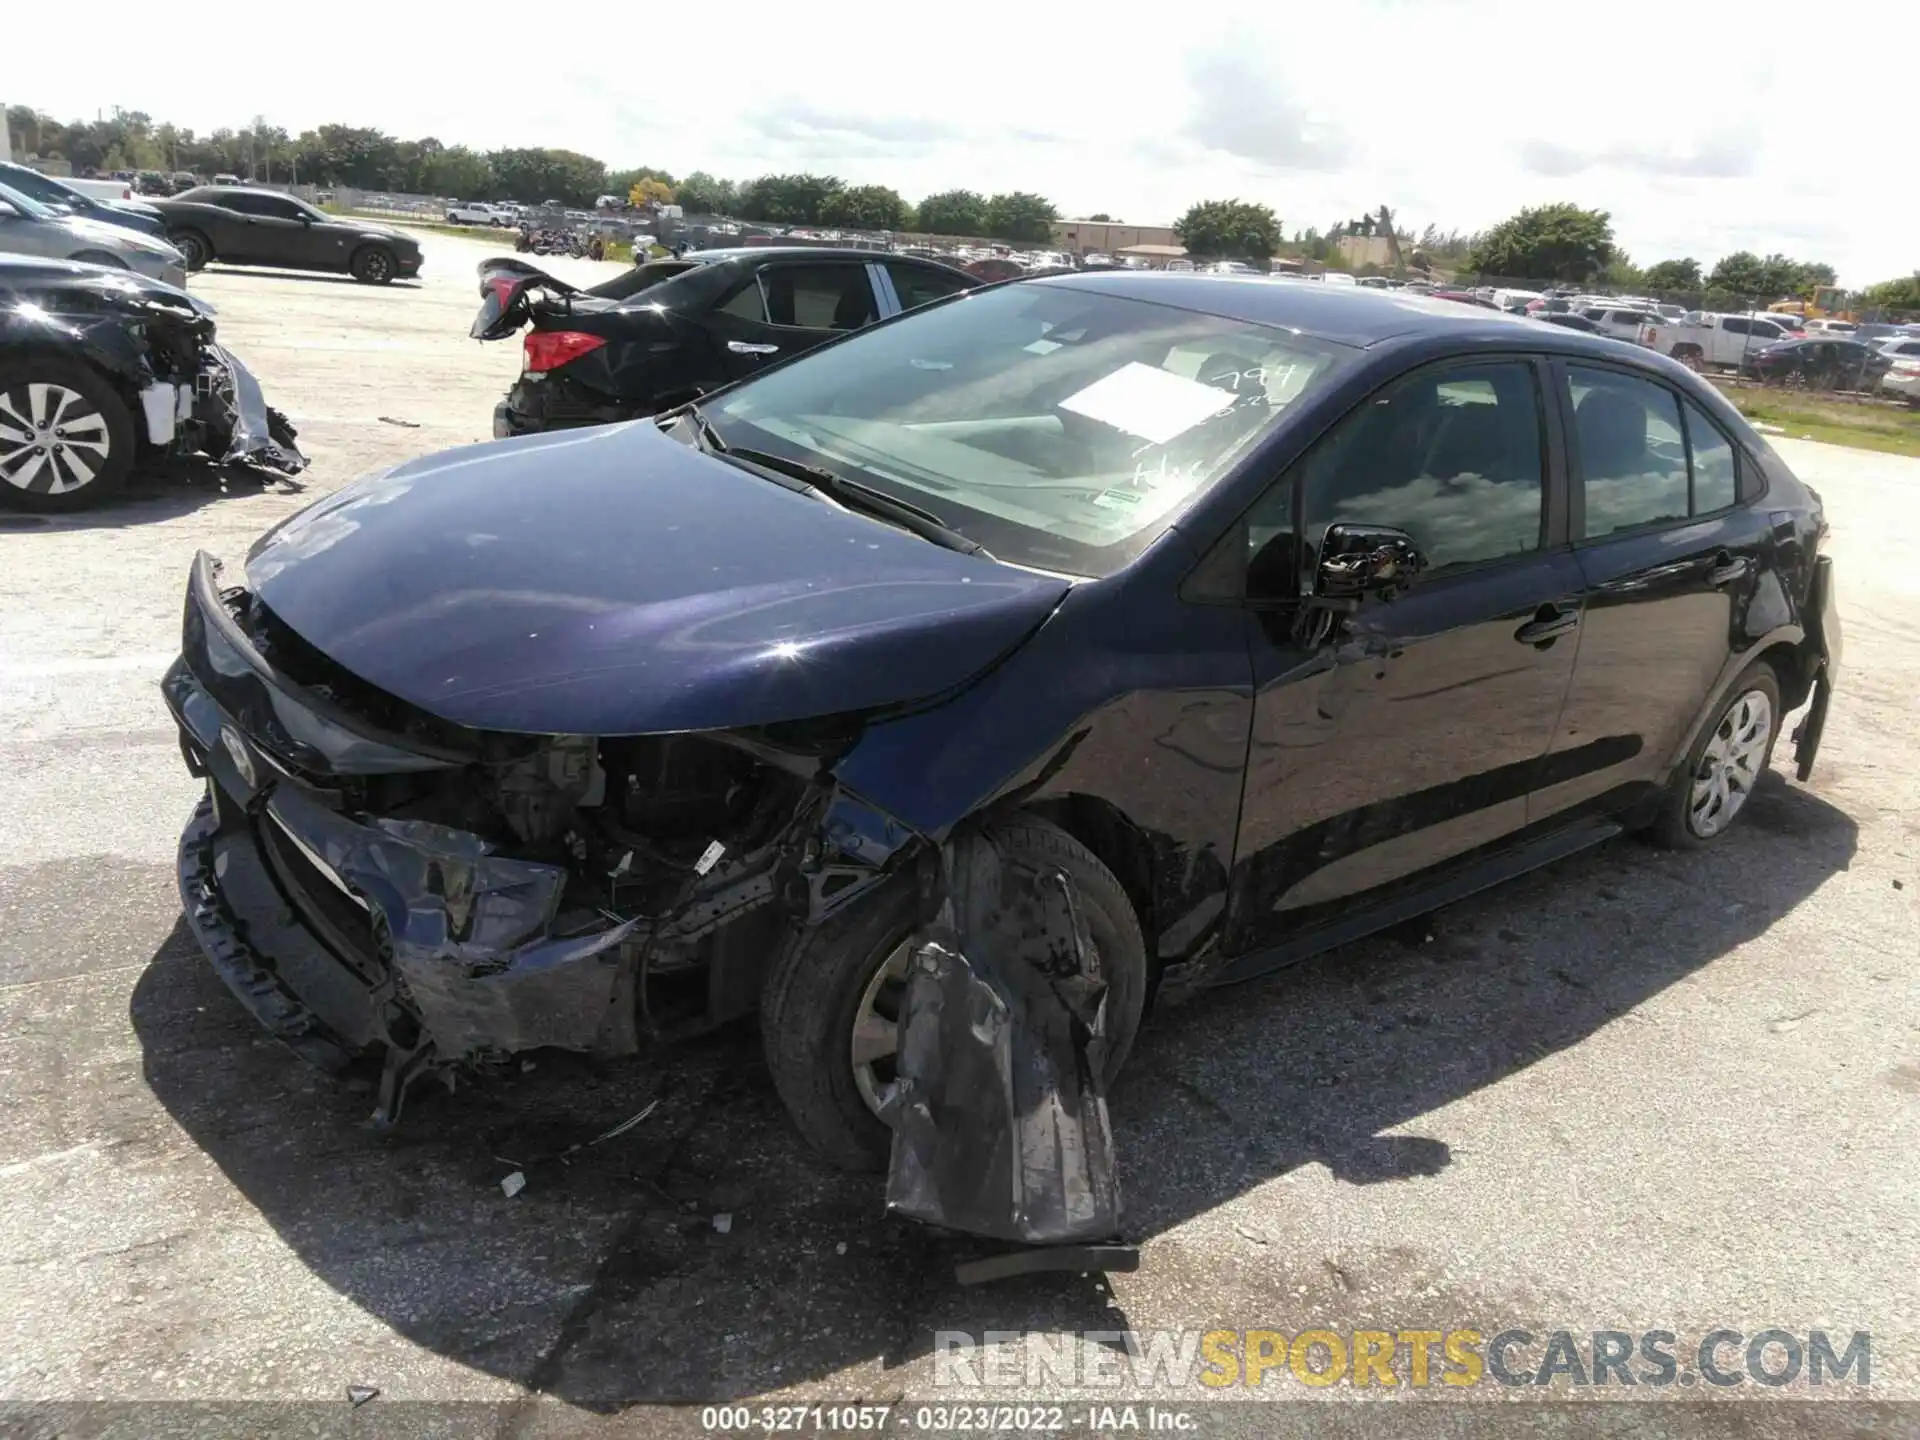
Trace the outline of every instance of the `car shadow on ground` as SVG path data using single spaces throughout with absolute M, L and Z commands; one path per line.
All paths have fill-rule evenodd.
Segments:
M 800 1144 L 773 1095 L 752 1026 L 741 1026 L 661 1056 L 605 1065 L 551 1052 L 453 1093 L 417 1093 L 396 1133 L 370 1131 L 371 1093 L 322 1078 L 256 1030 L 177 926 L 139 980 L 130 1007 L 152 1093 L 314 1274 L 416 1345 L 579 1405 L 610 1412 L 640 1402 L 733 1400 L 877 1362 L 882 1378 L 863 1399 L 897 1396 L 886 1371 L 926 1353 L 936 1330 L 1120 1330 L 1130 1323 L 1101 1280 L 1039 1276 L 970 1290 L 952 1281 L 952 1243 L 883 1213 L 880 1179 L 829 1172 Z M 1762 933 L 1852 861 L 1857 827 L 1833 805 L 1771 776 L 1722 845 L 1679 855 L 1623 840 L 1572 858 L 1387 936 L 1352 945 L 1265 981 L 1200 997 L 1153 1017 L 1112 1104 L 1130 1227 L 1144 1241 L 1302 1166 L 1320 1163 L 1347 1184 L 1372 1185 L 1443 1172 L 1451 1157 L 1444 1134 L 1387 1135 L 1587 1037 L 1659 992 Z M 626 1133 L 564 1155 L 658 1100 L 658 1109 Z M 500 1182 L 517 1169 L 527 1186 L 509 1199 Z
M 413 290 L 423 288 L 418 278 L 398 278 L 380 286 L 367 285 L 348 274 L 287 269 L 264 266 L 241 266 L 227 265 L 216 261 L 193 273 L 231 278 L 251 278 L 277 280 L 292 280 L 316 283 L 361 286 L 370 289 L 384 288 Z
M 47 515 L 0 507 L 0 530 L 120 528 L 175 519 L 192 513 L 211 503 L 269 493 L 296 495 L 305 493 L 307 486 L 302 479 L 241 465 L 220 465 L 198 459 L 168 460 L 134 472 L 120 493 L 87 509 Z

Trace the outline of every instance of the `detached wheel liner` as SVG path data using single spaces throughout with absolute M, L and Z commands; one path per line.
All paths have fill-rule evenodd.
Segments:
M 772 961 L 760 1006 L 764 1048 L 776 1089 L 806 1141 L 830 1163 L 843 1170 L 872 1171 L 886 1167 L 892 1134 L 868 1106 L 853 1062 L 855 1030 L 873 995 L 869 986 L 915 931 L 921 910 L 915 876 L 908 871 L 814 929 L 789 933 Z M 1002 854 L 1061 869 L 1075 885 L 1094 944 L 1107 973 L 1108 1083 L 1118 1075 L 1138 1030 L 1147 990 L 1147 957 L 1139 922 L 1122 885 L 1094 855 L 1064 830 L 1036 817 L 1020 815 L 992 824 L 987 832 Z

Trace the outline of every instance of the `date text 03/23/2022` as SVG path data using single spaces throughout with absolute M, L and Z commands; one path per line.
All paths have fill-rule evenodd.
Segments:
M 1031 1432 L 1058 1432 L 1071 1428 L 1103 1432 L 1146 1431 L 1183 1434 L 1194 1430 L 1196 1422 L 1187 1411 L 1157 1405 L 1105 1404 L 1083 1408 L 1057 1405 L 947 1404 L 901 1406 L 848 1404 L 842 1405 L 708 1406 L 700 1414 L 704 1430 L 727 1434 L 796 1433 L 883 1433 L 894 1428 L 933 1434 Z

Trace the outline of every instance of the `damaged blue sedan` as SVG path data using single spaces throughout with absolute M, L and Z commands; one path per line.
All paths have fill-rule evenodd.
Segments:
M 1611 341 L 1412 297 L 1232 278 L 1112 272 L 994 286 L 882 322 L 657 418 L 461 448 L 363 479 L 280 525 L 235 566 L 201 555 L 188 582 L 182 655 L 163 682 L 189 765 L 209 786 L 181 841 L 180 882 L 189 922 L 219 974 L 266 1028 L 322 1066 L 381 1065 L 380 1116 L 393 1120 L 412 1079 L 545 1046 L 625 1054 L 758 1010 L 775 1086 L 815 1148 L 849 1168 L 884 1163 L 910 956 L 934 913 L 989 915 L 993 894 L 956 893 L 949 851 L 964 836 L 1054 875 L 1104 991 L 1102 1067 L 1119 1070 L 1153 992 L 1241 979 L 1420 913 L 1630 829 L 1677 847 L 1718 841 L 1764 776 L 1787 715 L 1811 701 L 1796 736 L 1801 775 L 1812 765 L 1841 653 L 1821 503 L 1713 388 L 1664 358 Z

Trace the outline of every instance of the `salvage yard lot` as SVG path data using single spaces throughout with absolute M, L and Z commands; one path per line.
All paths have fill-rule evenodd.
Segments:
M 1113 1102 L 1124 1191 L 1144 1256 L 1138 1274 L 956 1289 L 933 1237 L 882 1215 L 879 1183 L 828 1173 L 803 1149 L 773 1094 L 750 1025 L 634 1064 L 602 1065 L 545 1053 L 520 1074 L 415 1097 L 397 1135 L 367 1129 L 371 1095 L 336 1089 L 260 1033 L 200 958 L 178 917 L 173 845 L 196 795 L 154 684 L 177 644 L 185 569 L 197 548 L 236 560 L 259 531 L 359 473 L 484 437 L 520 351 L 466 339 L 484 244 L 428 234 L 422 281 L 379 289 L 325 277 L 217 270 L 193 281 L 315 462 L 297 487 L 168 483 L 71 519 L 0 526 L 0 1083 L 9 1102 L 0 1165 L 0 1399 L 317 1399 L 378 1386 L 381 1400 L 518 1400 L 534 1390 L 633 1422 L 632 1403 L 792 1395 L 843 1398 L 931 1397 L 935 1331 L 1375 1328 L 1873 1332 L 1873 1398 L 1920 1399 L 1920 924 L 1913 909 L 1920 872 L 1919 461 L 1788 441 L 1778 448 L 1828 503 L 1845 629 L 1845 666 L 1818 773 L 1804 788 L 1780 772 L 1722 847 L 1684 856 L 1616 842 L 1445 912 L 1425 927 L 1353 946 L 1270 980 L 1156 1015 Z M 553 1157 L 657 1101 L 647 1121 L 562 1163 Z M 555 272 L 580 281 L 614 267 L 559 261 Z M 498 1182 L 518 1167 L 528 1185 L 509 1199 Z M 1263 1394 L 1307 1394 L 1278 1373 Z

